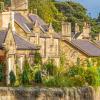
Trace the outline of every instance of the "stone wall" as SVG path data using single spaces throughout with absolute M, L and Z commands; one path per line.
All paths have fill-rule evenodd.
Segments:
M 84 60 L 86 60 L 87 56 L 81 52 L 79 52 L 81 51 L 75 48 L 71 45 L 68 43 L 66 43 L 62 41 L 60 41 L 60 53 L 62 56 L 63 54 L 66 62 L 65 61 L 65 65 L 71 65 L 76 64 L 77 60 L 77 58 L 80 58 L 80 61 L 83 63 Z M 63 49 L 62 50 L 62 48 L 63 48 Z
M 95 89 L 91 87 L 74 88 L 65 88 L 61 89 L 55 88 L 27 88 L 29 89 L 25 88 L 6 88 L 2 87 L 4 88 L 0 88 L 0 100 L 100 100 L 100 88 L 96 89 Z

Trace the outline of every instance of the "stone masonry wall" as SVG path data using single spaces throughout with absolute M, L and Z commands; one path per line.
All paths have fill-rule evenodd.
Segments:
M 27 88 L 29 89 L 25 88 L 4 88 L 4 87 L 2 88 L 1 86 L 0 91 L 0 100 L 100 100 L 100 88 L 96 89 L 91 87 L 87 87 L 75 88 L 64 88 L 62 89 L 58 88 L 60 89 L 56 88 Z

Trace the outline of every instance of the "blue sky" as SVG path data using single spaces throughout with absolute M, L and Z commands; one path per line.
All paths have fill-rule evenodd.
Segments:
M 87 8 L 89 14 L 90 12 L 92 17 L 97 17 L 99 12 L 100 12 L 100 0 L 77 0 L 75 1 L 79 2 Z
M 91 15 L 93 18 L 98 16 L 98 14 L 100 11 L 100 0 L 72 0 L 80 3 L 83 5 L 84 5 L 84 7 L 89 11 L 87 12 L 92 14 Z M 61 1 L 63 0 L 59 0 L 57 1 Z

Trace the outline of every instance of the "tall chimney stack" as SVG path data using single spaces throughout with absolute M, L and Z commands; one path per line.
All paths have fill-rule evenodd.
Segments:
M 83 35 L 83 39 L 89 39 L 90 37 L 91 27 L 88 23 L 84 22 L 83 30 L 82 37 Z
M 62 37 L 64 38 L 71 39 L 71 23 L 67 22 L 62 22 Z

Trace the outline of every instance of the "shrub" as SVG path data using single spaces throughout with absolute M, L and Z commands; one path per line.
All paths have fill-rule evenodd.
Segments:
M 74 66 L 70 68 L 67 73 L 67 77 L 69 77 L 69 78 L 73 84 L 73 86 L 80 86 L 78 87 L 83 86 L 84 86 L 86 82 L 84 77 L 85 73 L 85 69 L 79 66 L 80 67 L 76 66 Z
M 86 69 L 84 76 L 85 74 L 84 78 L 85 76 L 85 81 L 90 85 L 94 86 L 98 85 L 99 79 L 99 75 L 97 69 L 94 67 L 89 67 L 91 68 L 87 68 L 87 71 Z
M 34 57 L 34 64 L 38 65 L 36 64 L 42 64 L 42 58 L 39 52 L 35 52 Z
M 21 70 L 18 65 L 17 67 L 16 65 L 16 86 L 22 85 L 21 84 L 21 80 L 22 82 L 21 78 L 22 79 L 21 76 L 22 75 Z
M 27 71 L 25 69 L 22 74 L 22 84 L 24 85 L 28 85 L 29 84 L 29 80 Z
M 36 70 L 34 81 L 35 79 L 35 83 L 42 83 L 42 79 L 41 72 L 39 69 L 37 72 Z
M 87 64 L 87 67 L 91 67 L 92 66 L 92 62 L 90 61 L 89 60 L 89 59 L 86 60 Z
M 10 85 L 13 86 L 14 86 L 15 82 L 16 82 L 16 78 L 14 72 L 12 70 L 10 73 Z
M 73 81 L 69 78 L 64 76 L 58 77 L 56 76 L 52 77 L 54 76 L 50 77 L 47 79 L 43 81 L 45 86 L 50 87 L 72 87 L 73 85 Z
M 53 62 L 53 60 L 48 60 L 48 62 L 44 65 L 48 75 L 54 75 L 56 67 Z
M 31 81 L 32 78 L 31 78 L 31 73 L 32 73 L 32 71 L 30 66 L 28 60 L 25 58 L 24 65 L 23 65 L 23 75 L 25 74 L 25 76 L 27 76 L 29 81 Z M 23 76 L 24 77 L 24 76 Z
M 75 77 L 77 75 L 84 75 L 84 69 L 82 67 L 74 66 L 70 68 L 69 69 L 67 73 L 68 77 Z
M 73 84 L 71 85 L 77 87 L 81 87 L 85 85 L 86 82 L 85 81 L 84 77 L 80 75 L 76 75 L 75 77 L 71 77 L 70 79 Z
M 4 65 L 0 64 L 0 83 L 2 81 L 4 77 L 3 72 L 3 66 Z

